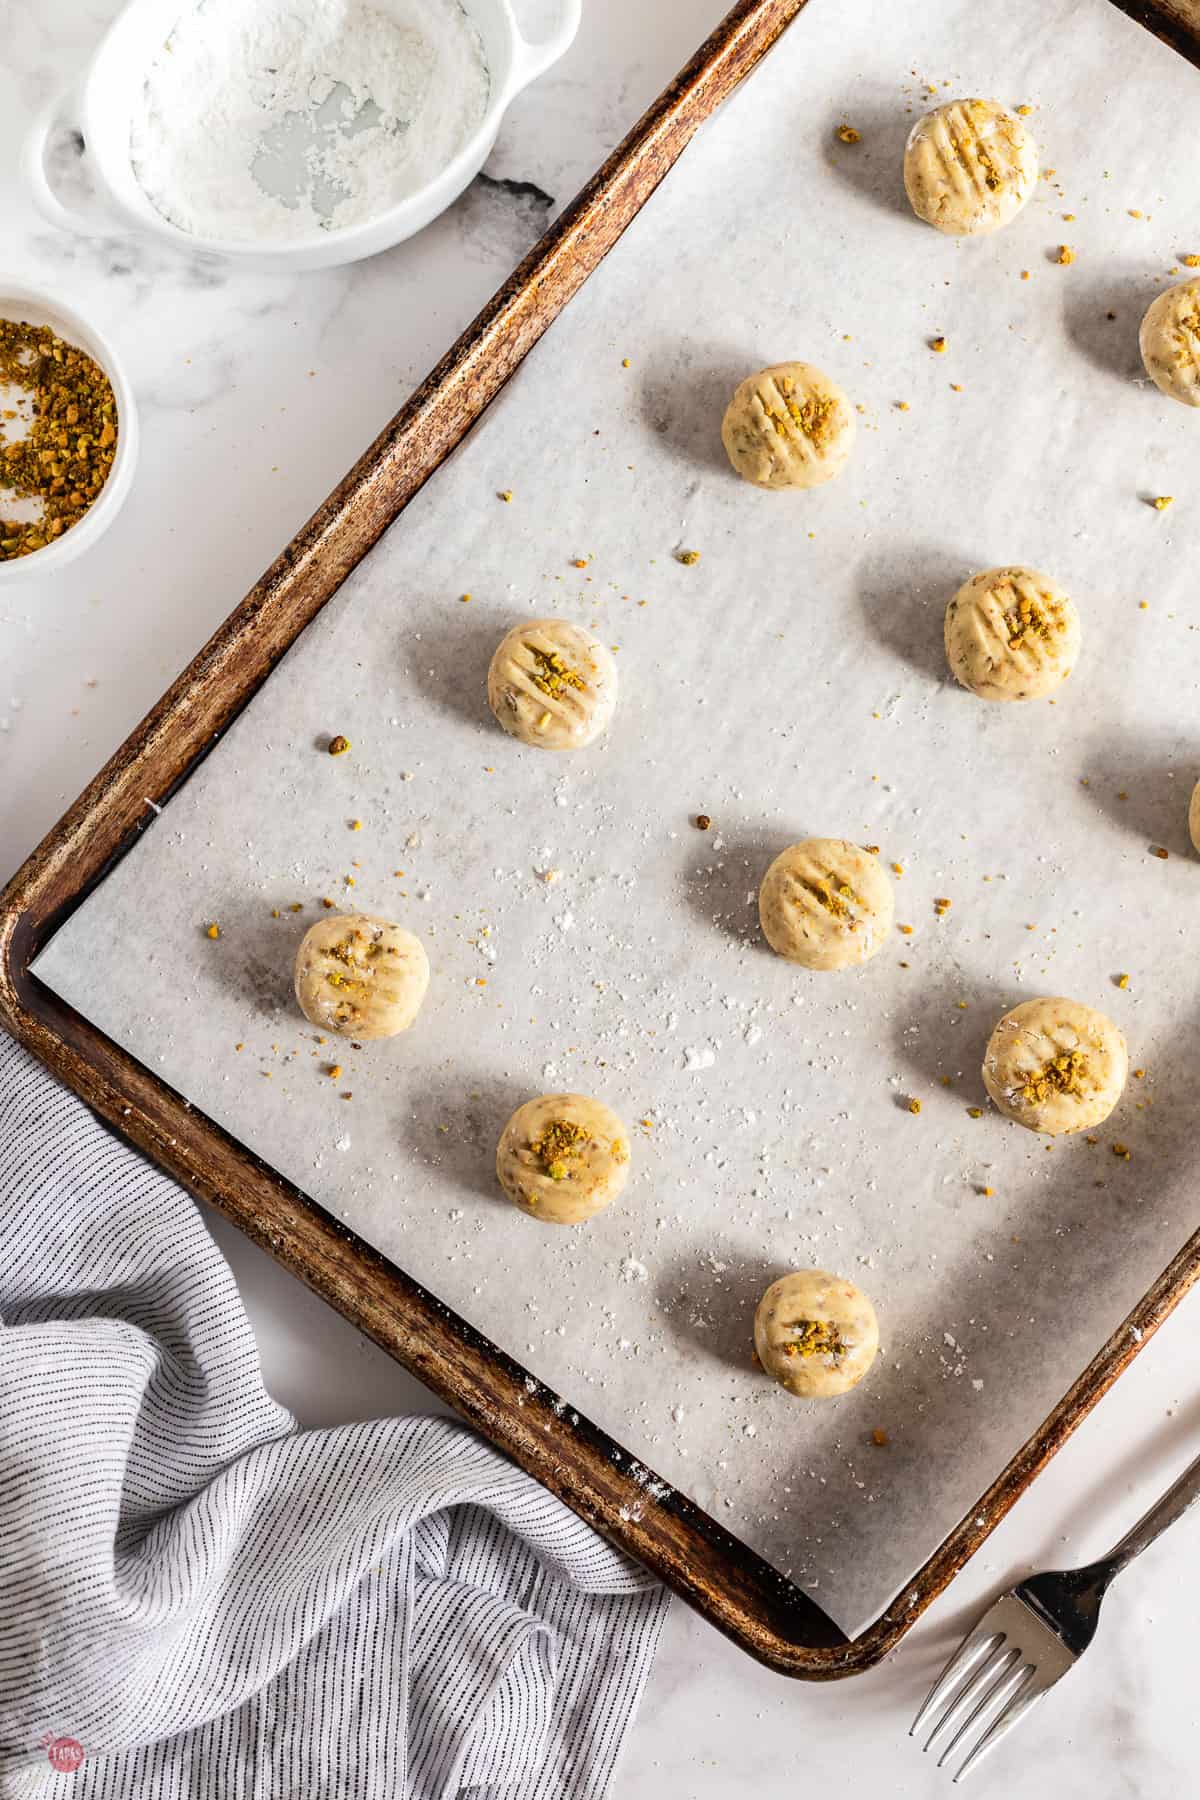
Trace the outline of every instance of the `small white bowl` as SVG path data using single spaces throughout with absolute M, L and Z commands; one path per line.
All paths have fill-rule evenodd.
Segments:
M 60 536 L 43 548 L 15 558 L 0 560 L 0 585 L 56 573 L 95 543 L 113 522 L 131 487 L 137 458 L 138 426 L 132 391 L 120 360 L 111 345 L 85 320 L 52 296 L 12 284 L 0 276 L 0 318 L 50 326 L 62 339 L 87 353 L 105 372 L 116 400 L 118 433 L 116 453 L 105 483 L 82 517 Z
M 32 123 L 22 153 L 22 170 L 34 204 L 49 223 L 84 236 L 111 236 L 132 231 L 166 240 L 182 251 L 216 254 L 249 269 L 286 272 L 338 265 L 370 256 L 415 234 L 449 206 L 476 176 L 493 146 L 504 112 L 514 96 L 561 57 L 576 36 L 583 0 L 556 0 L 558 20 L 542 41 L 529 43 L 520 32 L 509 0 L 461 0 L 480 37 L 490 77 L 489 101 L 482 120 L 451 161 L 425 186 L 361 224 L 304 234 L 272 245 L 205 237 L 180 229 L 156 210 L 139 183 L 131 161 L 131 128 L 142 98 L 147 69 L 184 10 L 182 0 L 128 0 L 95 51 L 81 81 L 46 107 Z M 48 183 L 44 163 L 50 132 L 67 124 L 78 130 L 103 213 L 79 211 L 65 205 Z M 389 0 L 376 0 L 386 14 Z

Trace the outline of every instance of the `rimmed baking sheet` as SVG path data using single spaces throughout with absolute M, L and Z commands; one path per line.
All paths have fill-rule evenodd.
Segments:
M 1195 72 L 1101 0 L 986 15 L 958 0 L 887 12 L 856 42 L 840 9 L 818 0 L 706 131 L 484 420 L 335 597 L 165 813 L 38 959 L 36 974 L 100 1026 L 802 1585 L 850 1632 L 879 1610 L 1039 1420 L 1191 1228 L 1187 1087 L 1198 1027 L 1184 952 L 1197 872 L 1185 842 L 1198 668 L 1186 569 L 1197 421 L 1138 380 L 1136 322 L 1189 243 Z M 1127 1032 L 1139 1077 L 1099 1142 L 1046 1145 L 985 1112 L 977 1071 L 986 1032 L 1006 1005 L 1037 992 L 1065 992 L 1104 1008 Z M 947 682 L 939 643 L 943 602 L 970 569 L 1014 559 L 1047 569 L 1076 596 L 1084 617 L 1084 658 L 1056 705 L 990 709 Z M 914 223 L 897 180 L 905 133 L 934 97 L 974 92 L 1028 105 L 1049 175 L 1015 226 L 985 242 L 948 241 Z M 807 832 L 846 834 L 899 863 L 897 918 L 914 928 L 859 974 L 809 977 L 771 958 L 757 937 L 752 893 L 774 851 Z M 326 898 L 397 916 L 426 938 L 436 974 L 419 1027 L 394 1045 L 337 1051 L 341 1078 L 288 999 L 294 942 Z M 489 1171 L 497 1131 L 520 1098 L 559 1085 L 600 1093 L 634 1128 L 635 1171 L 624 1203 L 577 1234 L 540 1230 L 499 1203 Z M 619 648 L 622 702 L 605 745 L 570 759 L 522 750 L 490 724 L 482 683 L 491 646 L 512 621 L 556 612 L 586 622 Z M 794 354 L 824 365 L 863 407 L 856 458 L 841 481 L 810 496 L 758 494 L 727 473 L 716 432 L 727 391 L 748 369 Z M 758 1292 L 782 1268 L 813 1262 L 841 1269 L 876 1298 L 886 1349 L 876 1374 L 836 1407 L 789 1402 L 749 1365 L 749 1321 Z M 339 730 L 355 748 L 331 760 L 320 745 Z

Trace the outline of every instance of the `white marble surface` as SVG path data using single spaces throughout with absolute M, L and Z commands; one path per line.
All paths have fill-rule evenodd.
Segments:
M 548 211 L 531 198 L 478 190 L 416 242 L 364 266 L 292 280 L 204 273 L 131 243 L 81 244 L 44 231 L 25 207 L 10 171 L 29 111 L 73 74 L 110 9 L 102 0 L 44 0 L 34 9 L 9 0 L 0 9 L 8 54 L 0 71 L 0 275 L 53 287 L 115 337 L 127 355 L 143 411 L 144 450 L 137 492 L 103 546 L 54 583 L 6 587 L 0 605 L 0 740 L 6 776 L 0 796 L 0 872 L 14 867 L 309 512 L 530 241 Z M 767 1675 L 677 1606 L 617 1790 L 623 1796 L 722 1796 L 849 1775 L 898 1796 L 935 1795 L 944 1784 L 903 1738 L 908 1716 L 955 1635 L 999 1584 L 1032 1566 L 1082 1560 L 1103 1550 L 1197 1447 L 1200 1410 L 1188 1379 L 1191 1309 L 1186 1304 L 887 1668 L 838 1688 L 807 1688 Z M 1084 1667 L 977 1779 L 977 1794 L 1173 1796 L 1187 1793 L 1197 1714 L 1188 1637 L 1197 1527 L 1186 1524 L 1126 1576 L 1107 1602 L 1104 1632 Z M 561 203 L 717 17 L 720 0 L 676 0 L 652 13 L 626 0 L 590 5 L 581 40 L 564 64 L 513 108 L 489 167 L 493 177 L 534 183 Z M 260 1335 L 269 1382 L 306 1423 L 431 1405 L 419 1387 L 232 1232 L 217 1226 Z

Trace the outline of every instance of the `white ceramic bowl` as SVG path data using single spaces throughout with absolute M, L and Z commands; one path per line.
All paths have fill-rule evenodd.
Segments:
M 113 463 L 103 487 L 80 520 L 44 548 L 0 562 L 0 588 L 7 582 L 25 581 L 55 573 L 92 546 L 112 524 L 132 485 L 138 450 L 138 425 L 132 390 L 117 354 L 99 332 L 57 298 L 9 283 L 0 275 L 0 317 L 21 320 L 34 325 L 49 325 L 61 338 L 86 352 L 104 370 L 112 387 L 117 406 L 118 440 Z
M 508 0 L 461 0 L 480 35 L 490 77 L 490 95 L 484 118 L 450 163 L 426 186 L 365 222 L 336 230 L 311 232 L 277 244 L 263 245 L 200 236 L 180 229 L 157 212 L 138 182 L 131 161 L 131 128 L 149 65 L 175 24 L 196 0 L 130 0 L 99 44 L 81 81 L 44 110 L 33 123 L 24 146 L 22 166 L 34 203 L 49 222 L 85 236 L 110 236 L 135 230 L 168 241 L 184 250 L 215 253 L 252 269 L 291 271 L 338 265 L 369 256 L 412 236 L 446 208 L 475 177 L 493 146 L 503 114 L 514 96 L 566 52 L 578 29 L 582 0 L 559 0 L 557 25 L 540 43 L 530 43 L 522 37 Z M 107 216 L 66 207 L 48 184 L 44 164 L 47 138 L 58 126 L 72 126 L 82 134 L 88 168 Z M 376 0 L 385 11 L 389 0 Z

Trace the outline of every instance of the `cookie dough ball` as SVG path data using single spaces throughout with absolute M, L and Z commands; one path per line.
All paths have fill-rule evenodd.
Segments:
M 516 627 L 503 638 L 492 659 L 488 675 L 488 699 L 495 716 L 506 731 L 527 745 L 560 751 L 584 748 L 604 732 L 613 714 L 617 697 L 617 669 L 611 654 L 590 631 L 564 620 L 551 618 Z
M 812 364 L 792 361 L 767 368 L 740 383 L 725 412 L 721 429 L 722 441 L 734 470 L 747 481 L 766 488 L 812 488 L 830 480 L 842 470 L 850 455 L 855 435 L 855 414 L 843 390 Z
M 761 1299 L 754 1318 L 754 1348 L 765 1371 L 792 1394 L 808 1399 L 837 1396 L 855 1386 L 869 1370 L 880 1347 L 876 1314 L 870 1300 L 850 1280 L 816 1269 L 791 1273 L 774 1282 Z
M 994 701 L 1019 701 L 1045 696 L 1055 690 L 1072 672 L 1081 649 L 1081 624 L 1074 604 L 1052 580 L 1034 570 L 1013 566 L 990 569 L 974 576 L 962 586 L 948 605 L 944 625 L 945 649 L 950 668 L 958 682 L 983 699 Z
M 429 985 L 429 963 L 422 943 L 412 933 L 386 920 L 365 915 L 330 914 L 309 927 L 297 951 L 294 976 L 296 998 L 307 1020 L 322 1030 L 365 1041 L 393 1036 L 408 1029 L 414 1022 Z
M 1000 1019 L 987 1045 L 982 1074 L 989 1095 L 1003 1115 L 1030 1129 L 1053 1136 L 1091 1129 L 1107 1118 L 1121 1097 L 1128 1071 L 1127 1049 L 1121 1032 L 1105 1015 L 1083 1004 L 1064 998 L 1043 998 L 1024 1002 Z
M 1197 782 L 1192 791 L 1189 804 L 1188 819 L 1189 834 L 1193 848 L 1200 854 L 1200 782 Z
M 836 970 L 865 962 L 882 947 L 892 926 L 894 903 L 891 884 L 874 856 L 845 840 L 809 839 L 785 849 L 770 866 L 759 889 L 760 925 L 772 949 L 783 958 L 814 970 Z
M 1038 175 L 1038 147 L 1020 117 L 993 101 L 970 98 L 951 101 L 930 111 L 914 125 L 906 145 L 903 174 L 906 192 L 915 213 L 938 230 L 949 235 L 974 235 L 992 232 L 1012 221 L 1034 191 Z
M 1158 296 L 1151 304 L 1143 318 L 1139 334 L 1140 351 L 1147 374 L 1165 395 L 1189 406 L 1200 406 L 1200 278 L 1177 284 Z
M 517 1109 L 503 1130 L 496 1153 L 497 1179 L 508 1198 L 536 1219 L 555 1224 L 578 1225 L 606 1208 L 621 1192 L 628 1178 L 630 1158 L 629 1136 L 618 1116 L 604 1103 L 580 1094 L 556 1093 L 530 1100 Z

